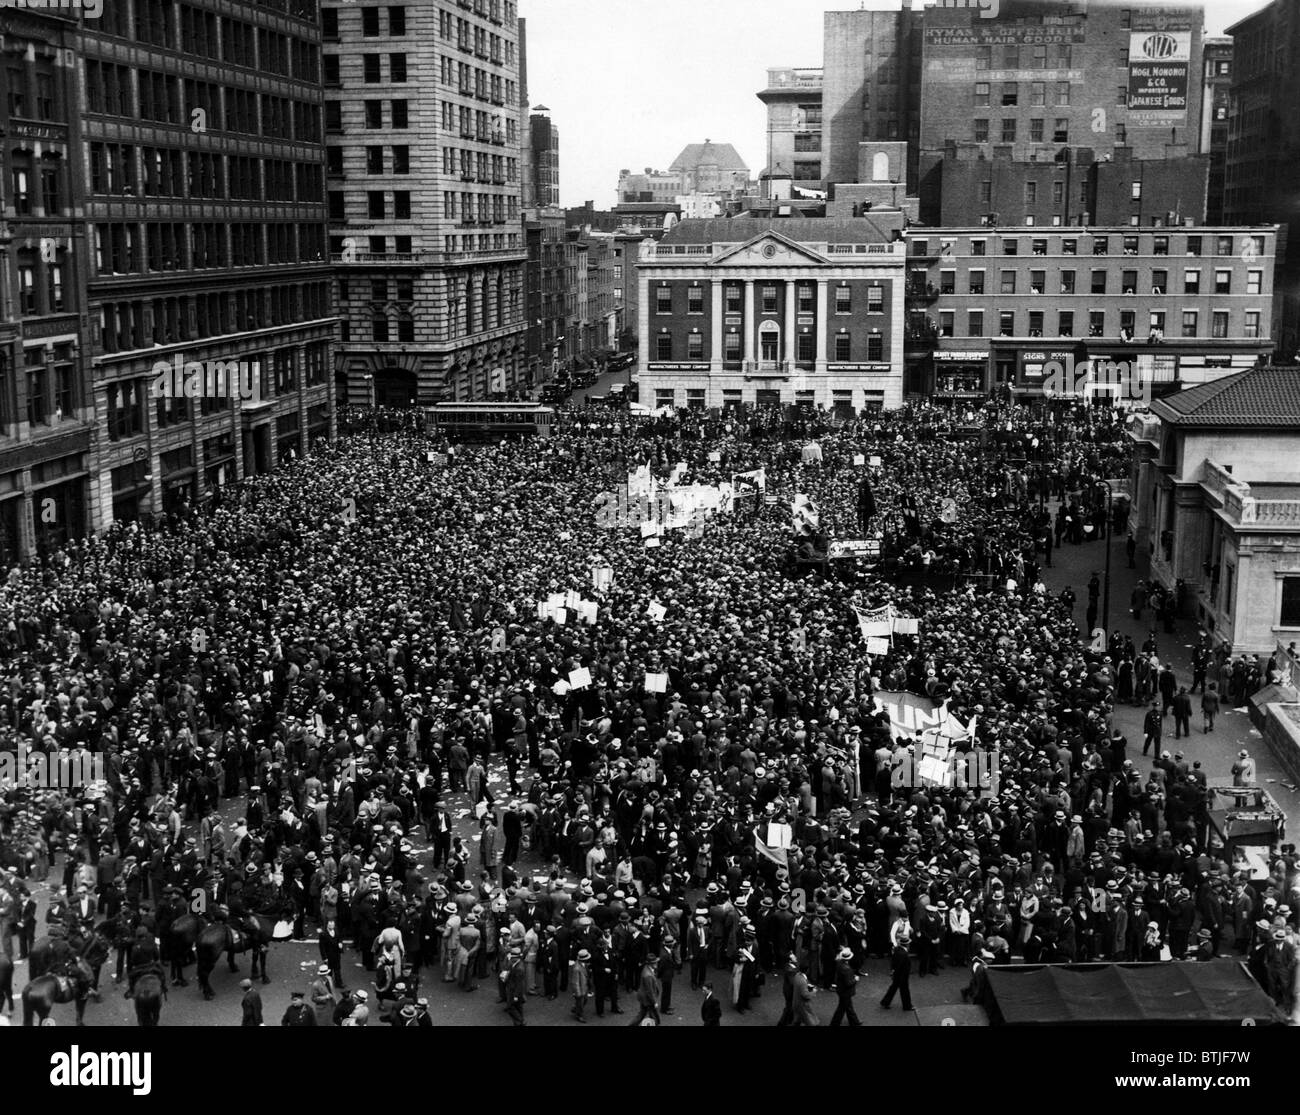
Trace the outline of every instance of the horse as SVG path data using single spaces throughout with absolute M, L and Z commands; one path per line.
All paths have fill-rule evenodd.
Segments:
M 263 985 L 270 983 L 266 962 L 267 946 L 273 941 L 275 922 L 273 918 L 257 914 L 244 914 L 234 926 L 228 921 L 215 921 L 205 926 L 199 934 L 197 943 L 198 979 L 205 999 L 209 1000 L 215 997 L 208 978 L 214 969 L 221 953 L 226 953 L 230 972 L 239 972 L 234 959 L 236 953 L 250 951 L 252 955 L 251 975 L 257 977 L 260 966 L 261 978 Z
M 78 1026 L 84 1025 L 84 1013 L 87 1000 L 98 995 L 91 985 L 93 978 L 90 966 L 83 960 L 79 959 L 66 977 L 47 972 L 29 982 L 22 992 L 24 1026 L 32 1026 L 34 1016 L 38 1023 L 44 1023 L 55 1005 L 75 1001 L 76 1007 L 76 1022 Z
M 143 973 L 136 979 L 133 996 L 138 1025 L 142 1027 L 155 1027 L 159 1025 L 162 1001 L 166 994 L 165 977 L 160 965 L 153 970 Z
M 14 963 L 10 957 L 0 953 L 0 1010 L 7 1010 L 7 1013 L 12 1014 L 14 1009 L 14 1003 L 12 991 Z
M 188 982 L 184 977 L 184 968 L 193 961 L 192 951 L 202 932 L 209 923 L 205 919 L 194 913 L 186 913 L 175 919 L 171 924 L 163 938 L 162 945 L 162 959 L 169 965 L 173 986 L 187 986 Z

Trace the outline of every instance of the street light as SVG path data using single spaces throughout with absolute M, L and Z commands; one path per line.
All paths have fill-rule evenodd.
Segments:
M 149 510 L 146 514 L 153 516 L 153 492 L 152 485 L 153 477 L 150 462 L 150 452 L 147 446 L 137 445 L 132 449 L 131 460 L 133 465 L 145 463 L 146 467 L 144 473 L 140 476 L 140 481 L 148 485 L 148 492 Z
M 1105 569 L 1102 620 L 1102 629 L 1109 641 L 1109 612 L 1111 577 L 1111 564 L 1113 509 L 1113 492 L 1109 483 L 1104 481 L 1099 481 L 1099 487 L 1104 487 L 1107 497 L 1107 516 L 1103 529 L 1105 533 Z

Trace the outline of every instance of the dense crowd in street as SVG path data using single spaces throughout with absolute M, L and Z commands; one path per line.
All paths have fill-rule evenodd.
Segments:
M 107 783 L 76 794 L 6 790 L 0 809 L 0 936 L 6 957 L 45 945 L 80 983 L 188 978 L 194 920 L 228 922 L 239 945 L 261 933 L 260 913 L 283 934 L 319 937 L 320 971 L 283 1019 L 263 1018 L 255 985 L 245 987 L 246 1025 L 435 1025 L 440 994 L 498 994 L 506 1015 L 522 1025 L 530 995 L 564 999 L 576 1024 L 610 1009 L 647 1024 L 682 1005 L 674 983 L 703 990 L 706 1025 L 748 1009 L 759 994 L 784 996 L 783 1025 L 858 1023 L 865 960 L 888 956 L 893 980 L 870 1006 L 911 1008 L 910 982 L 953 964 L 970 970 L 969 1000 L 984 1002 L 986 965 L 1025 961 L 1205 959 L 1237 953 L 1284 1011 L 1294 1007 L 1298 857 L 1279 853 L 1264 884 L 1251 884 L 1209 846 L 1205 775 L 1162 740 L 1171 713 L 1181 735 L 1192 691 L 1236 701 L 1268 673 L 1258 661 L 1225 662 L 1199 647 L 1200 676 L 1180 682 L 1160 661 L 1157 630 L 1141 648 L 1116 634 L 1096 645 L 1098 585 L 1048 594 L 1040 576 L 1056 549 L 1126 530 L 1124 506 L 1104 482 L 1128 472 L 1119 422 L 1100 412 L 1061 423 L 994 406 L 967 416 L 927 407 L 842 421 L 819 411 L 637 417 L 605 408 L 569 408 L 550 438 L 450 448 L 413 415 L 349 415 L 350 436 L 154 530 L 121 525 L 10 575 L 0 592 L 0 749 L 102 755 Z M 648 548 L 636 528 L 604 529 L 593 508 L 644 464 L 660 480 L 713 485 L 762 468 L 766 492 Z M 883 690 L 925 696 L 975 732 L 968 746 L 997 758 L 997 785 L 928 785 L 912 776 L 920 741 L 896 736 L 873 696 Z M 830 538 L 882 536 L 882 563 L 871 573 L 819 560 L 825 538 L 793 544 L 791 499 L 807 494 Z M 875 657 L 866 654 L 856 612 L 889 609 L 920 624 Z M 1115 703 L 1155 700 L 1157 728 L 1132 741 L 1113 729 Z M 597 605 L 596 620 L 539 618 L 538 603 L 571 591 Z M 356 987 L 348 950 L 359 955 L 378 994 Z M 1178 605 L 1158 596 L 1126 603 L 1160 616 Z M 53 892 L 40 926 L 31 889 L 40 882 Z M 768 844 L 769 826 L 789 826 L 789 846 Z M 607 587 L 595 587 L 593 565 L 613 570 Z M 875 508 L 861 523 L 864 477 Z M 489 777 L 504 763 L 504 793 Z

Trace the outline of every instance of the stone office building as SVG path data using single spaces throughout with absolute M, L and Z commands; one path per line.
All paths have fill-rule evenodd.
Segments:
M 901 212 L 874 211 L 870 219 L 740 218 L 681 222 L 655 244 L 645 244 L 640 255 L 638 308 L 640 398 L 652 406 L 725 407 L 735 405 L 809 404 L 846 410 L 898 407 L 902 403 L 904 253 Z
M 1150 548 L 1152 578 L 1171 588 L 1179 579 L 1187 585 L 1200 624 L 1234 652 L 1267 654 L 1300 638 L 1300 420 L 1300 368 L 1262 366 L 1155 401 L 1150 413 L 1131 417 L 1128 434 L 1135 448 L 1133 525 L 1140 545 Z
M 352 2 L 323 4 L 325 109 L 330 246 L 341 324 L 336 374 L 351 403 L 409 406 L 475 399 L 523 388 L 527 374 L 524 274 L 527 254 L 521 217 L 522 169 L 519 25 L 514 0 L 426 0 L 407 4 Z

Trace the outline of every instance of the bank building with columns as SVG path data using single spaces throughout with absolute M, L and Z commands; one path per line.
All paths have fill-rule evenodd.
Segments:
M 639 400 L 646 405 L 706 408 L 754 405 L 810 404 L 846 412 L 900 407 L 903 398 L 904 274 L 903 212 L 896 210 L 877 210 L 853 219 L 775 216 L 682 221 L 656 243 L 644 243 L 639 260 Z

